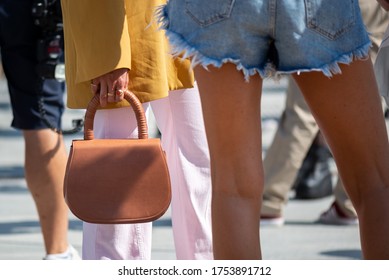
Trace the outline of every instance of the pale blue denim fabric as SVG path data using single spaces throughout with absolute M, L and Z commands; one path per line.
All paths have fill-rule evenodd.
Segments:
M 235 63 L 238 69 L 243 71 L 246 78 L 258 72 L 263 78 L 279 73 L 288 73 L 310 71 L 321 71 L 327 76 L 341 72 L 337 63 L 349 63 L 355 58 L 361 59 L 367 57 L 370 44 L 369 37 L 361 17 L 358 0 L 169 0 L 167 4 L 159 9 L 158 18 L 172 45 L 174 54 L 180 54 L 185 53 L 185 57 L 191 57 L 194 65 L 200 64 L 204 66 L 213 65 L 219 67 L 224 63 L 231 62 Z

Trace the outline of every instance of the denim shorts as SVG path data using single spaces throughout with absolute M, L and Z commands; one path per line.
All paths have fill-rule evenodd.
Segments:
M 194 65 L 200 64 L 204 66 L 213 65 L 219 68 L 223 63 L 230 62 L 236 64 L 238 69 L 243 71 L 246 78 L 258 72 L 262 77 L 268 77 L 280 73 L 289 73 L 311 71 L 321 71 L 327 76 L 341 72 L 338 63 L 349 63 L 355 58 L 361 59 L 367 57 L 370 44 L 370 40 L 361 16 L 358 0 L 169 0 L 167 4 L 158 10 L 158 19 L 172 45 L 174 55 L 185 53 L 185 57 L 191 57 Z

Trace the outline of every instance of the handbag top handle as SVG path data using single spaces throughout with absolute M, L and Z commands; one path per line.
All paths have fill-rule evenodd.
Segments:
M 134 93 L 128 90 L 124 91 L 124 98 L 129 102 L 133 109 L 137 120 L 138 130 L 138 139 L 148 139 L 148 130 L 147 123 L 143 107 L 141 103 Z M 99 94 L 96 94 L 91 100 L 88 105 L 86 111 L 85 115 L 84 128 L 84 140 L 94 140 L 93 123 L 95 114 L 100 104 Z

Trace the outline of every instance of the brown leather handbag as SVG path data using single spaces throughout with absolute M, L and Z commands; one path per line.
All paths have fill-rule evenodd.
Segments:
M 169 207 L 171 199 L 171 190 L 169 174 L 164 151 L 161 146 L 160 139 L 149 139 L 146 120 L 142 105 L 133 93 L 126 91 L 125 98 L 131 105 L 136 115 L 139 134 L 137 139 L 94 139 L 93 128 L 93 120 L 99 104 L 98 94 L 91 100 L 86 111 L 84 127 L 84 140 L 73 140 L 67 165 L 64 183 L 64 197 L 72 213 L 77 217 L 85 222 L 103 224 L 138 223 L 153 221 L 161 217 Z

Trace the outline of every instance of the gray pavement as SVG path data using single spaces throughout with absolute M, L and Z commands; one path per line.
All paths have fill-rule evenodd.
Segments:
M 0 84 L 0 260 L 40 260 L 44 254 L 43 242 L 41 234 L 35 206 L 26 186 L 23 169 L 24 148 L 21 133 L 10 128 L 11 112 L 5 81 L 1 79 Z M 264 259 L 280 260 L 339 259 L 360 259 L 361 255 L 358 226 L 335 226 L 321 225 L 316 222 L 318 215 L 329 207 L 332 197 L 322 199 L 305 201 L 291 199 L 286 208 L 286 224 L 282 227 L 262 227 L 261 232 L 261 240 Z M 267 81 L 265 82 L 262 106 L 263 136 L 263 147 L 265 152 L 274 134 L 280 114 L 284 106 L 286 82 L 282 80 L 278 83 Z M 162 218 L 154 223 L 153 234 L 153 259 L 175 259 L 170 213 L 170 210 Z M 82 237 L 82 223 L 69 212 L 70 225 L 69 230 L 69 240 L 79 251 L 81 249 Z M 83 117 L 83 110 L 66 110 L 64 117 L 64 128 L 70 127 L 71 119 Z M 65 137 L 66 145 L 69 149 L 72 138 L 81 138 L 81 133 Z M 336 173 L 334 169 L 334 181 L 336 178 Z

